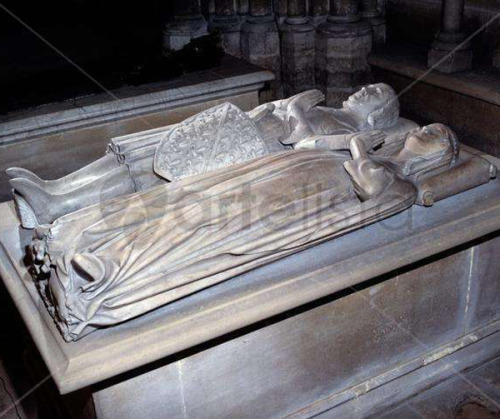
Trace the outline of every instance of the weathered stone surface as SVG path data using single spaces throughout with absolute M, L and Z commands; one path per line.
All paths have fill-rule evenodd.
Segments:
M 372 418 L 388 419 L 397 418 L 412 418 L 431 419 L 452 417 L 458 419 L 478 418 L 491 419 L 500 417 L 500 383 L 498 379 L 500 371 L 500 360 L 497 358 L 469 371 L 454 375 L 446 381 L 406 401 L 402 407 L 396 408 L 381 416 L 375 414 Z
M 134 418 L 163 419 L 183 418 L 185 413 L 185 390 L 183 386 L 183 378 L 180 366 L 182 361 L 178 361 L 167 368 L 159 368 L 103 389 L 98 390 L 93 394 L 93 398 L 97 419 L 111 418 L 122 419 Z
M 469 270 L 471 276 L 468 313 L 467 331 L 470 332 L 479 327 L 484 326 L 496 320 L 500 319 L 500 237 L 497 233 L 497 236 L 483 243 L 478 244 L 471 249 L 471 263 Z
M 167 50 L 180 50 L 193 39 L 203 36 L 207 34 L 207 23 L 204 17 L 201 13 L 201 9 L 200 0 L 185 0 L 181 2 L 175 2 L 173 8 L 174 16 L 172 20 L 166 23 L 163 33 L 163 48 Z
M 202 112 L 178 124 L 162 138 L 156 150 L 153 164 L 155 172 L 163 178 L 171 181 L 198 174 L 268 155 L 269 151 L 255 124 L 245 113 L 235 106 L 229 103 L 225 103 Z
M 283 84 L 284 94 L 286 97 L 311 89 L 315 87 L 314 59 L 315 49 L 315 34 L 313 26 L 308 24 L 285 24 L 283 28 L 281 48 L 282 54 Z
M 278 29 L 273 17 L 265 17 L 248 17 L 241 27 L 241 54 L 244 59 L 265 69 L 272 71 L 275 76 L 275 81 L 270 84 L 270 91 L 261 93 L 261 102 L 268 102 L 282 96 L 281 89 L 281 70 L 280 39 Z
M 428 56 L 428 67 L 444 73 L 454 73 L 469 70 L 472 66 L 472 49 L 463 49 L 452 52 L 448 50 L 430 49 Z
M 181 79 L 152 87 L 142 86 L 115 93 L 122 100 L 110 101 L 107 95 L 77 100 L 75 106 L 70 104 L 62 110 L 60 105 L 48 106 L 3 119 L 0 124 L 0 202 L 10 199 L 11 191 L 5 171 L 8 167 L 19 166 L 35 172 L 44 179 L 60 178 L 88 164 L 102 156 L 110 139 L 114 137 L 163 126 L 182 121 L 188 117 L 210 107 L 229 101 L 244 110 L 254 109 L 259 103 L 258 92 L 273 76 L 269 73 L 236 59 L 228 59 L 223 67 L 182 77 Z M 40 154 L 44 154 L 47 158 L 39 159 Z
M 427 70 L 427 66 L 424 60 L 411 59 L 401 53 L 396 54 L 393 52 L 390 56 L 386 54 L 376 54 L 371 57 L 373 77 L 394 87 L 397 92 L 405 92 L 399 95 L 402 115 L 417 121 L 422 124 L 439 120 L 453 128 L 458 135 L 461 142 L 495 156 L 500 156 L 500 121 L 498 117 L 500 110 L 500 95 L 493 93 L 500 90 L 500 84 L 496 75 L 492 72 L 470 72 L 451 74 L 432 72 L 423 77 Z M 419 82 L 415 83 L 416 78 Z
M 329 106 L 340 106 L 343 101 L 362 84 L 367 84 L 370 76 L 370 68 L 366 59 L 372 48 L 372 35 L 371 26 L 365 22 L 358 22 L 347 24 L 335 24 L 327 22 L 318 28 L 316 38 L 316 79 L 317 87 L 326 93 L 326 101 Z
M 234 0 L 217 0 L 215 3 L 215 14 L 211 18 L 209 24 L 209 30 L 220 33 L 223 50 L 228 54 L 238 57 L 240 56 L 240 32 L 242 21 L 242 19 L 237 15 L 236 4 Z
M 2 278 L 61 391 L 66 392 L 78 389 L 202 343 L 359 283 L 487 234 L 500 228 L 498 193 L 500 184 L 496 181 L 440 202 L 433 208 L 415 208 L 411 211 L 318 246 L 286 259 L 232 279 L 129 322 L 96 332 L 80 343 L 64 344 L 46 310 L 41 309 L 41 303 L 37 291 L 24 266 L 17 266 L 15 270 L 10 264 L 0 263 Z M 6 260 L 6 249 L 11 260 L 22 260 L 23 250 L 16 243 L 19 238 L 17 229 L 4 230 L 1 236 L 2 246 L 2 261 Z M 12 209 L 4 204 L 2 219 L 16 220 Z M 420 337 L 432 343 L 436 336 L 419 332 Z M 451 305 L 442 303 L 442 310 L 449 310 Z M 438 307 L 429 311 L 440 310 L 438 300 L 433 300 Z M 439 281 L 432 276 L 425 281 L 433 281 Z

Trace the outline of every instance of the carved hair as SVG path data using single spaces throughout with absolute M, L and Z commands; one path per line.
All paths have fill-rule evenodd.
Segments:
M 368 117 L 368 124 L 374 129 L 380 129 L 392 126 L 396 124 L 398 120 L 399 116 L 399 101 L 395 91 L 387 84 L 379 83 L 378 87 L 386 92 L 389 96 L 389 98 L 383 107 L 377 109 L 371 113 Z
M 452 157 L 451 164 L 453 164 L 457 161 L 459 154 L 459 144 L 457 136 L 453 130 L 447 126 L 443 124 L 439 123 L 435 123 L 428 126 L 439 132 L 443 139 L 445 139 L 449 141 L 452 152 Z

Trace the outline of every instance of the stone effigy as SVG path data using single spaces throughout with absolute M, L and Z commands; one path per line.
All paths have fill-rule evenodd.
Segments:
M 66 340 L 76 340 L 97 329 L 118 324 L 245 272 L 403 211 L 415 204 L 426 205 L 486 182 L 497 173 L 487 160 L 460 152 L 456 135 L 442 123 L 406 130 L 391 129 L 398 116 L 384 96 L 384 112 L 377 111 L 373 95 L 388 93 L 376 86 L 367 88 L 342 111 L 314 109 L 322 96 L 316 91 L 309 91 L 287 100 L 264 105 L 247 114 L 228 104 L 215 107 L 180 124 L 145 134 L 125 137 L 112 144 L 113 153 L 85 168 L 85 175 L 74 173 L 69 179 L 46 183 L 15 168 L 19 177 L 12 180 L 19 205 L 32 206 L 31 190 L 23 187 L 31 182 L 58 202 L 46 209 L 48 222 L 39 223 L 42 214 L 34 210 L 38 224 L 30 248 L 34 279 L 49 311 Z M 353 124 L 345 128 L 353 109 L 358 109 L 359 120 L 376 130 Z M 87 199 L 100 183 L 107 197 L 94 203 Z M 88 191 L 83 203 L 70 202 L 80 189 Z M 276 141 L 295 144 L 295 150 L 271 146 Z M 259 126 L 265 119 L 268 128 L 273 124 L 282 131 L 269 129 L 269 136 Z M 108 166 L 115 156 L 124 156 L 125 163 Z M 151 165 L 144 175 L 138 168 L 146 162 Z M 119 191 L 113 182 L 127 186 Z
M 246 114 L 233 105 L 223 104 L 196 115 L 183 123 L 111 139 L 107 156 L 63 178 L 53 181 L 47 181 L 24 169 L 12 168 L 7 171 L 11 181 L 18 210 L 24 227 L 33 228 L 37 225 L 51 222 L 63 215 L 110 198 L 149 189 L 173 178 L 172 173 L 162 171 L 177 160 L 186 174 L 193 174 L 220 166 L 204 157 L 213 155 L 217 160 L 216 148 L 225 143 L 223 154 L 232 158 L 223 159 L 224 164 L 234 164 L 262 155 L 284 151 L 293 144 L 313 135 L 338 135 L 377 130 L 390 134 L 406 132 L 418 125 L 399 116 L 399 106 L 396 94 L 388 85 L 376 84 L 362 89 L 347 100 L 342 109 L 334 109 L 317 106 L 324 99 L 324 95 L 316 90 L 307 91 L 288 99 L 262 105 Z M 192 157 L 197 153 L 192 153 L 190 159 L 186 159 L 187 153 L 175 159 L 171 145 L 186 147 L 187 143 L 178 140 L 180 130 L 188 130 L 184 137 L 191 136 L 190 146 L 204 144 L 203 158 L 197 158 L 193 167 Z M 219 144 L 215 135 L 207 135 L 210 120 L 218 122 L 210 128 L 213 134 L 215 125 L 226 130 L 226 140 Z M 245 137 L 252 138 L 249 142 L 235 140 L 243 137 L 240 127 L 245 127 Z M 222 123 L 228 114 L 232 119 Z M 239 149 L 235 155 L 229 149 Z

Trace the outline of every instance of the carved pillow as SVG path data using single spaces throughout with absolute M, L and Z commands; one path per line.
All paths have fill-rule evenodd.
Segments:
M 172 130 L 168 131 L 158 146 L 154 158 L 154 171 L 160 176 L 170 181 L 240 163 L 270 154 L 268 149 L 253 121 L 242 111 L 237 107 L 229 103 L 224 103 L 197 114 L 174 126 Z

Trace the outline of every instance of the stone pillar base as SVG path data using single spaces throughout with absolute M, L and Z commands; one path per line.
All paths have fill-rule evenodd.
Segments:
M 208 34 L 207 28 L 207 24 L 203 16 L 199 15 L 200 16 L 186 17 L 177 17 L 171 22 L 167 23 L 163 32 L 163 46 L 164 50 L 180 50 L 191 41 L 191 40 Z
M 280 85 L 281 75 L 280 40 L 278 29 L 273 17 L 271 16 L 255 17 L 249 16 L 241 28 L 241 50 L 242 58 L 265 69 L 272 71 L 276 78 L 274 82 L 271 82 L 271 89 L 261 94 L 261 100 L 266 101 L 273 100 L 282 96 Z
M 215 16 L 210 22 L 208 27 L 210 32 L 219 32 L 221 39 L 223 49 L 228 54 L 237 57 L 241 57 L 240 40 L 240 32 L 242 21 L 239 16 L 235 15 L 230 16 Z
M 332 22 L 330 18 L 317 29 L 316 50 L 316 87 L 325 93 L 327 106 L 340 107 L 343 101 L 361 85 L 366 84 L 370 81 L 370 67 L 367 60 L 372 48 L 372 27 L 367 21 L 358 21 L 350 23 L 342 23 Z
M 283 84 L 284 96 L 288 97 L 303 91 L 315 88 L 314 64 L 315 42 L 315 35 L 314 26 L 310 24 L 308 18 L 287 18 L 283 26 L 282 41 L 282 52 Z
M 428 53 L 428 67 L 444 73 L 454 73 L 468 70 L 472 68 L 472 51 L 468 43 L 463 45 L 456 49 L 461 44 L 457 43 L 447 42 L 437 39 L 433 43 L 431 48 Z
M 310 19 L 311 24 L 315 27 L 318 27 L 326 22 L 327 18 L 327 15 L 319 15 L 317 16 L 311 16 Z

